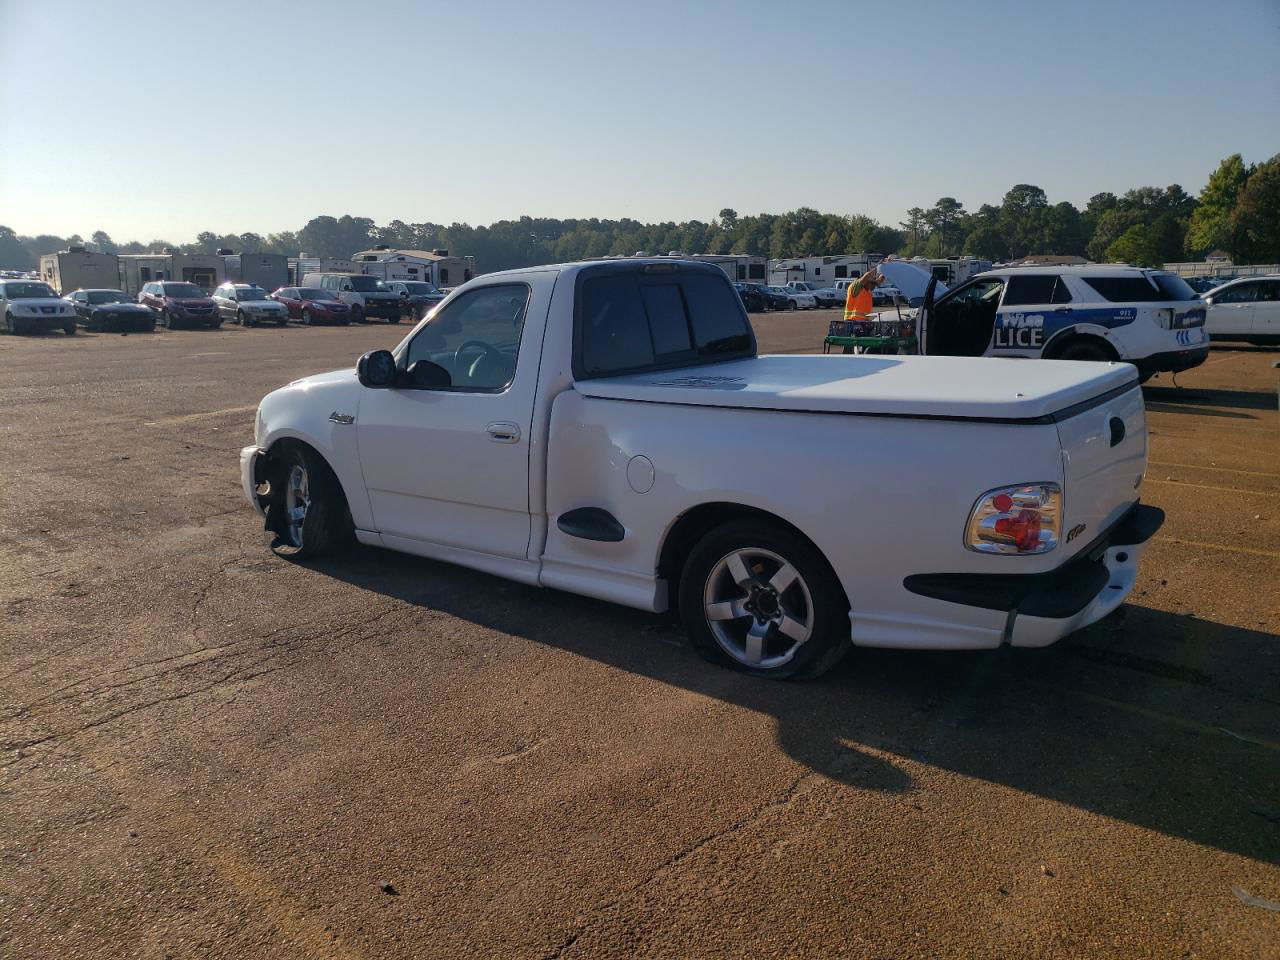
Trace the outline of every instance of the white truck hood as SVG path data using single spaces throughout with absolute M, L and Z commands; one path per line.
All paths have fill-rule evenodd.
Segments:
M 808 412 L 1022 421 L 1046 418 L 1105 393 L 1138 382 L 1131 364 L 1072 361 L 1026 361 L 1010 359 L 902 356 L 783 355 L 765 356 L 680 369 L 575 382 L 575 390 L 588 397 L 647 402 Z

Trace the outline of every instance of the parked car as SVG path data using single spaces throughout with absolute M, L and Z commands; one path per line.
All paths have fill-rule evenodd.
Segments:
M 219 327 L 222 321 L 214 301 L 197 284 L 181 281 L 156 281 L 143 284 L 138 301 L 154 311 L 161 325 L 174 329 L 185 327 L 205 326 L 213 328 Z
M 770 302 L 768 297 L 759 287 L 739 282 L 733 285 L 748 313 L 767 311 L 770 307 Z
M 272 299 L 285 306 L 290 318 L 298 320 L 307 325 L 320 324 L 349 325 L 351 318 L 350 307 L 325 290 L 314 287 L 284 287 L 271 294 Z
M 817 307 L 824 308 L 839 307 L 844 305 L 844 296 L 833 288 L 820 287 L 814 283 L 806 281 L 791 281 L 782 286 L 785 290 L 810 295 L 815 299 Z
M 77 331 L 76 314 L 71 304 L 59 297 L 52 287 L 41 281 L 7 279 L 0 283 L 0 313 L 3 317 L 6 329 L 11 334 L 60 329 L 68 335 L 75 335 Z
M 725 274 L 713 265 L 639 258 L 512 270 L 474 278 L 394 349 L 368 352 L 351 368 L 300 379 L 264 397 L 256 414 L 254 443 L 240 452 L 242 486 L 283 553 L 305 562 L 358 541 L 469 566 L 523 583 L 570 591 L 654 612 L 676 608 L 696 649 L 713 661 L 766 677 L 813 676 L 833 665 L 851 645 L 945 649 L 1043 646 L 1112 612 L 1134 588 L 1143 547 L 1163 521 L 1160 509 L 1139 504 L 1148 446 L 1142 394 L 1131 365 L 1054 362 L 1004 364 L 976 357 L 758 356 L 752 325 Z
M 1204 296 L 1207 312 L 1206 329 L 1211 339 L 1239 340 L 1261 345 L 1280 343 L 1280 274 L 1239 279 L 1215 288 Z
M 930 304 L 928 297 L 918 316 L 922 352 L 933 356 L 995 356 L 1127 362 L 1136 366 L 1144 380 L 1158 372 L 1187 370 L 1204 362 L 1210 342 L 1204 328 L 1207 305 L 1178 276 L 1164 271 L 1132 267 L 1099 265 L 1078 267 L 1012 267 L 983 272 Z
M 390 280 L 385 282 L 389 289 L 401 297 L 408 305 L 406 312 L 415 320 L 419 320 L 445 298 L 445 294 L 433 285 L 425 281 L 401 280 Z
M 370 317 L 378 317 L 399 324 L 403 308 L 398 294 L 391 291 L 384 280 L 367 275 L 350 273 L 306 273 L 303 278 L 301 286 L 319 288 L 350 307 L 352 322 L 363 322 Z
M 812 294 L 802 291 L 792 290 L 782 286 L 768 286 L 767 289 L 778 297 L 783 298 L 783 305 L 779 309 L 815 309 L 818 303 Z
M 1197 293 L 1203 294 L 1222 284 L 1216 278 L 1204 277 L 1184 277 L 1183 279 L 1191 289 Z
M 890 284 L 885 283 L 877 286 L 872 290 L 872 297 L 873 305 L 892 305 L 898 303 L 905 303 L 906 301 L 901 291 L 896 287 Z
M 67 295 L 66 300 L 73 306 L 78 322 L 89 330 L 154 330 L 156 323 L 155 314 L 147 307 L 135 302 L 123 291 L 116 289 L 78 289 Z
M 746 282 L 741 285 L 748 290 L 756 294 L 764 300 L 766 310 L 784 310 L 793 308 L 791 300 L 786 293 L 778 292 L 778 288 L 768 286 L 760 283 Z
M 282 326 L 289 320 L 289 312 L 286 306 L 273 300 L 265 289 L 254 284 L 234 283 L 224 283 L 215 290 L 212 297 L 221 319 L 235 322 L 243 326 L 252 326 L 265 322 L 273 322 Z

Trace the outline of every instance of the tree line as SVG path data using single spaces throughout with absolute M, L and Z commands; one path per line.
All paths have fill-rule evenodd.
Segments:
M 35 269 L 40 255 L 78 245 L 109 253 L 215 253 L 218 249 L 343 258 L 379 243 L 405 249 L 449 249 L 453 254 L 473 256 L 484 271 L 639 252 L 742 253 L 774 258 L 868 252 L 937 257 L 965 254 L 1001 262 L 1040 254 L 1075 255 L 1101 262 L 1125 262 L 1146 266 L 1200 257 L 1220 249 L 1238 263 L 1280 262 L 1280 155 L 1253 165 L 1235 153 L 1223 160 L 1196 198 L 1177 184 L 1132 188 L 1120 196 L 1106 191 L 1093 195 L 1082 210 L 1066 201 L 1051 204 L 1044 190 L 1032 184 L 1013 185 L 999 205 L 985 204 L 970 212 L 954 197 L 942 197 L 929 208 L 912 207 L 899 225 L 886 225 L 864 215 L 825 214 L 806 206 L 787 213 L 743 216 L 725 207 L 710 221 L 647 223 L 631 220 L 521 218 L 484 225 L 391 222 L 380 226 L 367 217 L 316 216 L 296 232 L 223 234 L 205 230 L 187 244 L 164 240 L 116 242 L 103 230 L 83 237 L 22 236 L 0 225 L 0 268 Z

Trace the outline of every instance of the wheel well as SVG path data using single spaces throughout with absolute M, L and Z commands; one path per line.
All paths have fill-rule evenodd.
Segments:
M 1043 359 L 1053 359 L 1058 357 L 1070 347 L 1081 344 L 1085 344 L 1099 349 L 1114 361 L 1120 360 L 1119 353 L 1111 343 L 1104 338 L 1095 334 L 1071 331 L 1060 335 L 1051 340 L 1042 354 Z
M 830 565 L 821 549 L 799 528 L 777 515 L 761 509 L 730 502 L 711 502 L 694 507 L 678 517 L 666 536 L 660 553 L 658 575 L 672 585 L 678 584 L 686 558 L 698 541 L 713 529 L 732 520 L 751 518 L 767 521 L 784 527 L 805 540 Z
M 340 479 L 327 459 L 320 451 L 306 441 L 292 437 L 284 437 L 274 442 L 266 451 L 265 462 L 261 470 L 262 479 L 270 485 L 274 479 L 279 468 L 283 454 L 289 449 L 296 446 L 310 451 L 324 466 L 328 471 L 342 496 L 345 506 L 347 502 L 345 490 Z M 269 496 L 275 495 L 273 490 Z

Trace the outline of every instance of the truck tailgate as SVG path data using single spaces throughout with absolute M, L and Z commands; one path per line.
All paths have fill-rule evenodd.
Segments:
M 1058 421 L 1057 426 L 1062 452 L 1065 479 L 1063 536 L 1067 555 L 1073 555 L 1104 532 L 1139 498 L 1141 481 L 1146 467 L 1147 443 L 1144 402 L 1141 390 L 1135 381 L 1131 388 L 1110 392 L 1102 402 L 1087 405 L 1079 412 Z

